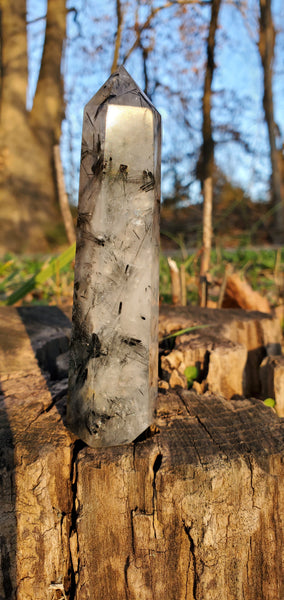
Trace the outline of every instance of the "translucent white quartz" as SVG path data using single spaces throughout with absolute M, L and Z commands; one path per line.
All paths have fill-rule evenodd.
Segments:
M 122 444 L 132 441 L 151 424 L 157 390 L 159 242 L 160 154 L 160 118 L 158 113 L 124 68 L 120 67 L 85 107 L 83 131 L 78 216 L 70 367 L 69 372 L 69 397 L 67 415 L 69 427 L 90 446 L 95 447 Z

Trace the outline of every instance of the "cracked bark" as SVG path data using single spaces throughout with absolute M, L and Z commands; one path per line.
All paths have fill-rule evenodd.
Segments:
M 160 394 L 156 414 L 156 433 L 148 432 L 133 444 L 105 449 L 91 449 L 72 436 L 65 427 L 65 397 L 53 405 L 50 391 L 34 357 L 33 336 L 29 338 L 17 311 L 5 309 L 2 322 L 9 323 L 10 331 L 7 350 L 7 334 L 0 328 L 0 348 L 5 346 L 5 355 L 0 351 L 2 361 L 1 384 L 2 390 L 0 432 L 1 439 L 0 470 L 2 490 L 0 516 L 1 535 L 0 544 L 0 597 L 21 600 L 50 600 L 63 591 L 69 600 L 173 600 L 232 600 L 272 600 L 283 597 L 284 541 L 283 507 L 284 503 L 283 464 L 284 446 L 283 421 L 261 402 L 252 399 L 228 401 L 215 394 L 198 395 L 185 390 Z

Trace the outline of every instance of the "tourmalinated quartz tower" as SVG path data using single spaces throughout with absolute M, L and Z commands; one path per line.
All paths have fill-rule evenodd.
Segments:
M 67 416 L 70 429 L 89 445 L 95 447 L 121 444 L 132 441 L 151 424 L 157 390 L 158 336 L 159 226 L 160 172 L 160 115 L 124 68 L 120 67 L 90 101 L 85 107 L 83 129 L 77 233 L 70 367 L 69 372 L 69 396 Z

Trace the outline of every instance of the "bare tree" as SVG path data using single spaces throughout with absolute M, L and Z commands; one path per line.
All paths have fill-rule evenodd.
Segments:
M 207 42 L 207 58 L 205 70 L 203 98 L 202 103 L 202 112 L 203 116 L 202 133 L 203 141 L 201 151 L 197 168 L 197 172 L 201 182 L 203 197 L 203 250 L 201 260 L 200 278 L 201 282 L 201 305 L 206 306 L 207 286 L 207 278 L 210 265 L 210 256 L 212 241 L 212 214 L 213 192 L 214 149 L 214 143 L 212 131 L 211 111 L 212 97 L 212 84 L 215 67 L 214 54 L 215 54 L 216 36 L 221 0 L 212 0 L 211 7 L 211 14 Z
M 276 34 L 271 9 L 271 0 L 259 0 L 260 15 L 259 20 L 259 41 L 258 46 L 263 69 L 263 81 L 264 85 L 263 98 L 263 106 L 268 130 L 269 138 L 271 166 L 271 189 L 273 202 L 275 209 L 275 242 L 283 243 L 284 239 L 284 199 L 281 188 L 280 159 L 279 161 L 280 148 L 277 149 L 276 138 L 277 140 L 277 128 L 274 115 L 273 85 L 273 69 L 275 42 Z
M 57 199 L 57 188 L 54 170 L 54 147 L 59 142 L 64 111 L 63 84 L 61 72 L 61 61 L 66 31 L 66 0 L 48 0 L 47 13 L 45 18 L 46 26 L 44 46 L 37 86 L 32 109 L 28 111 L 26 107 L 26 98 L 28 79 L 26 0 L 0 0 L 1 22 L 0 21 L 1 58 L 0 159 L 1 163 L 0 184 L 0 200 L 1 244 L 2 248 L 18 251 L 46 249 L 54 236 L 57 227 L 61 220 Z

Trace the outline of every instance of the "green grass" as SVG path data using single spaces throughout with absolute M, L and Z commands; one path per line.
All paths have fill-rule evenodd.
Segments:
M 20 304 L 59 304 L 63 302 L 72 302 L 73 290 L 75 246 L 72 246 L 59 255 L 51 256 L 17 257 L 11 254 L 6 254 L 0 262 L 0 302 L 7 305 Z M 284 249 L 277 251 L 273 249 L 262 249 L 258 251 L 250 248 L 242 247 L 234 251 L 218 248 L 213 250 L 211 256 L 211 267 L 212 285 L 209 290 L 210 300 L 217 300 L 218 287 L 224 275 L 226 265 L 231 264 L 233 269 L 246 278 L 253 288 L 266 296 L 272 305 L 279 303 L 283 293 L 284 271 Z M 179 256 L 175 256 L 178 266 L 185 263 L 187 280 L 187 304 L 197 305 L 198 299 L 199 251 L 187 256 L 184 251 Z M 160 259 L 160 297 L 162 302 L 166 303 L 171 301 L 171 290 L 169 269 L 166 257 L 161 252 Z
M 231 265 L 233 271 L 237 272 L 246 279 L 253 289 L 266 296 L 272 306 L 276 305 L 283 300 L 284 286 L 284 247 L 280 250 L 270 249 L 265 248 L 258 250 L 242 247 L 235 250 L 229 250 L 218 247 L 211 251 L 211 267 L 210 272 L 212 279 L 212 284 L 209 289 L 209 299 L 215 301 L 217 300 L 216 292 L 224 276 L 226 266 Z M 197 305 L 198 301 L 198 281 L 200 262 L 198 250 L 195 253 L 185 258 L 183 253 L 174 256 L 178 266 L 184 263 L 186 267 L 187 279 L 187 300 L 189 304 Z M 163 301 L 166 302 L 170 301 L 170 277 L 167 262 L 165 257 L 161 255 L 160 268 L 160 293 Z
M 73 268 L 70 264 L 74 261 L 75 253 L 75 244 L 74 244 L 61 253 L 52 257 L 23 257 L 19 258 L 6 255 L 0 265 L 0 303 L 6 305 L 13 305 L 20 302 L 24 304 L 49 304 L 60 303 L 66 298 L 72 297 L 73 282 L 74 278 Z

